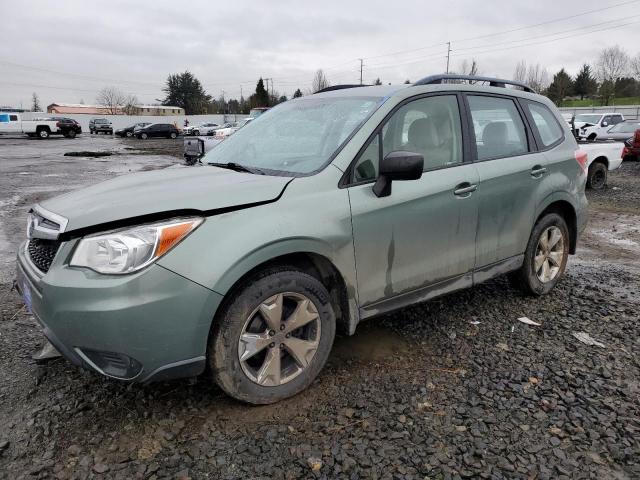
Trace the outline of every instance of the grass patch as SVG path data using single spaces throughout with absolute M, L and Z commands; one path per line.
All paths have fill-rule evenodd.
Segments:
M 582 100 L 566 100 L 562 103 L 561 107 L 599 107 L 604 106 L 600 99 L 584 99 Z M 636 105 L 640 105 L 640 97 L 624 97 L 620 98 L 616 98 L 611 101 L 609 106 L 619 106 Z

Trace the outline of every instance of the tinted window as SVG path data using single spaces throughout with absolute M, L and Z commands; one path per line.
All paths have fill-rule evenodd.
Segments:
M 469 96 L 468 100 L 472 117 L 478 156 L 478 160 L 482 160 L 520 155 L 529 151 L 524 123 L 513 100 L 504 98 L 481 96 Z
M 547 147 L 555 143 L 562 138 L 563 132 L 554 115 L 545 105 L 533 102 L 525 102 L 533 120 L 536 128 L 544 146 Z
M 18 121 L 18 119 L 17 115 L 9 115 L 10 122 L 11 121 Z
M 393 151 L 403 150 L 421 154 L 424 159 L 424 171 L 459 163 L 463 161 L 461 125 L 457 99 L 454 95 L 442 95 L 415 100 L 400 107 L 389 119 L 382 128 L 382 151 L 383 157 Z M 357 160 L 354 169 L 354 182 L 377 178 L 379 159 L 379 136 L 376 136 Z

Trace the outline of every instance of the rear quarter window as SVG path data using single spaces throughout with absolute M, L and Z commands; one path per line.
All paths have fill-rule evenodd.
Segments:
M 547 106 L 536 102 L 526 101 L 525 104 L 534 122 L 534 128 L 536 129 L 544 147 L 548 147 L 552 146 L 558 142 L 563 138 L 563 131 L 555 116 Z

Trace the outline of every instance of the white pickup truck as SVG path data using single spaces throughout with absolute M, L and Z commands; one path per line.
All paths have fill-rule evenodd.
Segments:
M 581 139 L 585 139 L 590 141 L 594 141 L 604 136 L 611 127 L 625 120 L 623 114 L 612 112 L 607 112 L 603 113 L 584 113 L 576 115 L 574 121 L 575 136 Z
M 622 163 L 622 152 L 624 148 L 624 144 L 619 142 L 611 142 L 607 141 L 599 142 L 596 141 L 592 142 L 579 142 L 579 149 L 587 153 L 588 163 L 588 167 L 587 188 L 591 188 L 595 190 L 601 190 L 607 185 L 608 172 L 618 169 Z
M 57 120 L 48 118 L 28 120 L 23 120 L 20 113 L 8 112 L 0 112 L 0 134 L 26 134 L 31 137 L 48 138 L 52 135 L 68 135 L 67 129 L 60 125 Z

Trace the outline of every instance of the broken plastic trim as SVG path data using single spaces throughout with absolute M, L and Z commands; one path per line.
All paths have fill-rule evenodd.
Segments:
M 282 196 L 286 189 L 293 179 L 293 177 L 283 188 L 278 196 L 269 200 L 214 209 L 204 211 L 195 209 L 181 209 L 159 212 L 121 219 L 89 226 L 61 233 L 58 238 L 61 242 L 83 237 L 90 234 L 116 229 L 134 226 L 146 223 L 150 223 L 177 217 L 199 216 L 204 217 L 209 217 L 277 202 Z

